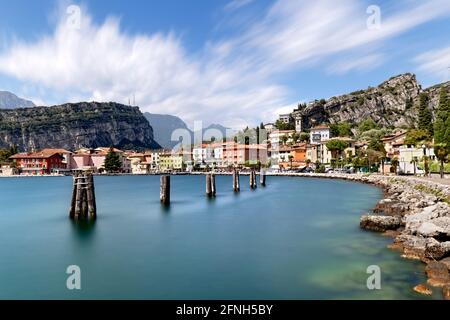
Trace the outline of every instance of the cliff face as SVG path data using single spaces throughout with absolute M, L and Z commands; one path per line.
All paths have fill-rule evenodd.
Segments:
M 430 100 L 429 107 L 434 111 L 437 107 L 439 98 L 440 86 L 450 87 L 450 83 L 438 85 L 428 89 L 423 90 L 416 80 L 415 75 L 407 73 L 392 78 L 376 87 L 358 91 L 349 94 L 331 98 L 327 100 L 313 101 L 305 107 L 295 110 L 293 116 L 302 119 L 302 127 L 306 129 L 322 123 L 330 123 L 347 122 L 354 125 L 358 125 L 362 121 L 368 118 L 371 118 L 382 127 L 414 127 L 417 121 L 418 113 L 419 96 L 421 92 L 425 92 L 429 94 Z
M 66 104 L 50 107 L 25 108 L 10 110 L 0 110 L 0 147 L 18 146 L 20 150 L 30 151 L 34 149 L 49 148 L 63 148 L 72 150 L 82 147 L 89 147 L 93 148 L 114 146 L 120 148 L 159 148 L 158 144 L 154 141 L 152 128 L 141 112 L 138 107 L 131 107 L 115 103 L 91 103 Z

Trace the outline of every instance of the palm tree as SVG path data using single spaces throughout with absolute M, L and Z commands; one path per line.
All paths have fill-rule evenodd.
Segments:
M 292 162 L 293 164 L 293 158 L 295 158 L 291 155 L 289 155 L 288 159 L 289 157 L 290 167 L 292 171 L 292 165 L 293 167 Z
M 397 174 L 397 170 L 399 165 L 399 161 L 397 157 L 394 157 L 391 161 L 391 167 L 395 170 L 393 170 L 395 174 Z
M 281 139 L 281 141 L 283 144 L 284 146 L 288 140 L 288 136 L 287 135 L 283 135 L 280 139 Z
M 449 153 L 448 152 L 447 146 L 444 144 L 436 144 L 434 148 L 436 156 L 439 160 L 440 162 L 440 176 L 442 180 L 444 177 L 444 163 Z

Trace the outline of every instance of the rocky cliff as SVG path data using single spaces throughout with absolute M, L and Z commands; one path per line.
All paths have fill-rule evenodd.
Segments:
M 408 73 L 391 78 L 376 87 L 358 91 L 326 100 L 318 100 L 311 102 L 306 106 L 301 106 L 293 112 L 293 116 L 298 119 L 301 118 L 303 128 L 307 129 L 322 123 L 330 123 L 347 122 L 351 124 L 356 125 L 367 118 L 371 118 L 382 127 L 414 127 L 417 121 L 419 98 L 420 93 L 425 92 L 429 95 L 430 99 L 429 107 L 434 111 L 438 104 L 440 88 L 444 86 L 450 89 L 450 82 L 442 84 L 423 90 L 421 86 L 417 81 L 415 75 Z
M 159 148 L 158 144 L 154 141 L 152 128 L 141 112 L 138 107 L 132 107 L 115 103 L 92 103 L 67 104 L 49 107 L 22 108 L 11 110 L 0 110 L 0 148 L 15 145 L 21 150 L 27 151 L 49 147 L 54 148 L 63 148 L 72 150 L 82 147 L 105 147 L 114 146 L 120 148 Z

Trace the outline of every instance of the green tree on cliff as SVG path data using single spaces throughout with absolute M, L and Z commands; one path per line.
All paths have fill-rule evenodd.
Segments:
M 434 129 L 433 131 L 432 113 L 429 107 L 429 98 L 427 94 L 425 93 L 421 93 L 420 96 L 419 109 L 419 113 L 418 126 L 419 130 L 423 130 L 427 132 L 431 137 L 433 134 Z
M 122 167 L 122 163 L 120 159 L 120 155 L 116 152 L 115 152 L 113 147 L 111 147 L 108 153 L 105 158 L 104 165 L 105 170 L 108 172 L 119 172 Z
M 436 120 L 434 125 L 435 153 L 440 162 L 440 173 L 442 179 L 444 176 L 444 164 L 448 159 L 450 152 L 450 101 L 448 98 L 447 92 L 445 88 L 441 88 L 440 99 L 438 109 L 436 115 Z

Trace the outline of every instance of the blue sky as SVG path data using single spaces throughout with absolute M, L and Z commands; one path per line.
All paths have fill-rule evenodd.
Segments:
M 236 128 L 274 119 L 278 113 L 291 109 L 299 102 L 329 97 L 376 85 L 392 76 L 406 72 L 415 73 L 423 87 L 450 80 L 450 0 L 417 1 L 413 0 L 384 1 L 344 0 L 338 2 L 329 0 L 312 1 L 292 0 L 198 0 L 192 1 L 158 0 L 101 0 L 77 2 L 48 0 L 31 1 L 27 0 L 0 1 L 0 90 L 8 90 L 38 103 L 47 105 L 85 100 L 128 102 L 129 97 L 136 96 L 136 103 L 145 111 L 178 115 L 193 125 L 194 120 L 202 120 L 207 124 L 214 122 Z M 80 16 L 67 10 L 72 4 L 80 8 Z

